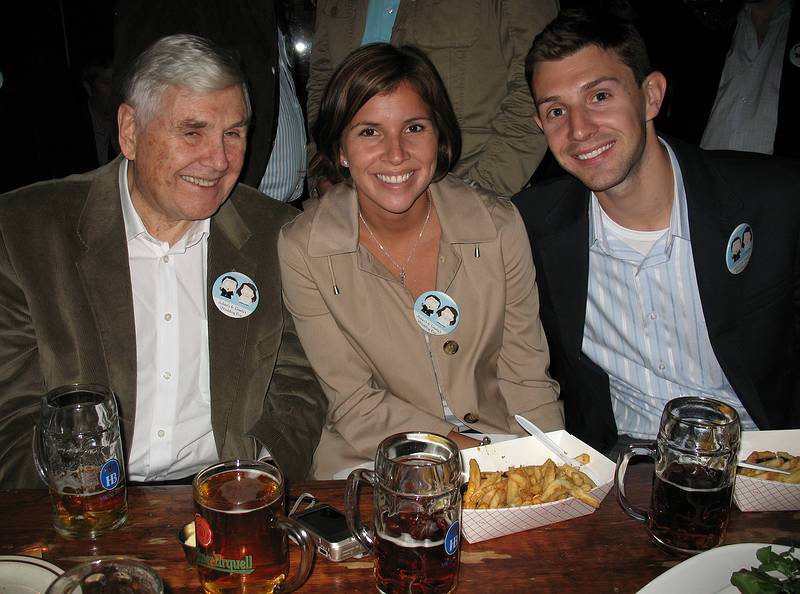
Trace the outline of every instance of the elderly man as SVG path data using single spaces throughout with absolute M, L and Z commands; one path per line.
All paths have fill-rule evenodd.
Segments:
M 536 121 L 543 130 L 553 155 L 570 175 L 516 196 L 531 239 L 541 300 L 541 316 L 551 350 L 553 375 L 561 382 L 567 429 L 598 449 L 612 452 L 620 434 L 622 441 L 655 437 L 665 402 L 680 395 L 708 396 L 726 402 L 738 410 L 744 430 L 800 427 L 800 225 L 799 174 L 795 163 L 743 153 L 703 151 L 657 134 L 653 123 L 667 88 L 665 77 L 651 68 L 642 39 L 633 26 L 610 15 L 577 11 L 561 13 L 535 40 L 525 65 L 536 106 Z M 740 248 L 748 235 L 748 250 Z
M 283 303 L 275 248 L 278 230 L 296 211 L 237 183 L 244 157 L 250 106 L 242 71 L 229 55 L 202 37 L 175 35 L 159 40 L 136 59 L 117 116 L 122 157 L 91 173 L 19 189 L 0 197 L 0 488 L 36 486 L 30 443 L 41 395 L 58 386 L 81 381 L 108 385 L 115 391 L 119 404 L 129 481 L 180 481 L 219 459 L 256 456 L 266 448 L 289 477 L 306 476 L 326 412 L 325 400 L 309 366 Z M 246 300 L 220 298 L 223 281 L 228 278 L 255 288 Z

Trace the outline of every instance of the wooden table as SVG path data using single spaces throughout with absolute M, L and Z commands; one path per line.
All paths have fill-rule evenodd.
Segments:
M 476 544 L 463 543 L 458 592 L 498 593 L 556 592 L 560 594 L 598 592 L 620 593 L 634 592 L 681 560 L 659 549 L 649 540 L 644 526 L 627 517 L 619 508 L 613 488 L 598 511 L 588 516 Z M 198 592 L 200 588 L 195 570 L 187 564 L 177 538 L 178 529 L 193 517 L 192 489 L 187 486 L 129 488 L 129 520 L 123 528 L 92 541 L 69 541 L 57 535 L 51 525 L 50 499 L 46 491 L 0 491 L 0 554 L 23 554 L 41 557 L 65 569 L 85 560 L 104 555 L 126 554 L 140 558 L 158 570 L 170 593 Z M 800 545 L 800 512 L 740 513 L 734 506 L 725 543 L 758 542 Z M 318 556 L 310 579 L 299 591 L 308 593 L 373 592 L 372 557 L 335 564 Z M 297 483 L 290 488 L 290 500 L 306 490 L 324 501 L 343 509 L 344 482 L 339 481 Z M 634 502 L 646 507 L 649 495 L 651 465 L 636 465 L 628 469 L 628 494 Z M 362 516 L 368 518 L 371 501 L 369 490 L 362 490 Z

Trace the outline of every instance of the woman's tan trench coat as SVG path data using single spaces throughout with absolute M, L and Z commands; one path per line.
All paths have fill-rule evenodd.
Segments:
M 457 417 L 483 433 L 521 433 L 513 415 L 522 413 L 547 431 L 564 427 L 557 383 L 548 376 L 549 352 L 538 314 L 539 302 L 529 242 L 517 209 L 508 201 L 470 187 L 451 175 L 429 188 L 442 228 L 435 290 L 448 294 L 458 305 L 459 323 L 452 333 L 440 335 L 427 334 L 416 322 L 413 311 L 415 299 L 367 249 L 358 244 L 358 209 L 355 189 L 340 183 L 322 199 L 307 206 L 305 212 L 283 228 L 278 244 L 285 302 L 294 317 L 300 340 L 329 400 L 328 418 L 315 457 L 312 475 L 320 480 L 373 459 L 378 442 L 392 433 L 412 430 L 431 431 L 445 435 L 455 427 L 444 419 L 442 396 Z

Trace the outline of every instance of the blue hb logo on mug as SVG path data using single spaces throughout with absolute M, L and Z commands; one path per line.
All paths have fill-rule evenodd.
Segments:
M 455 554 L 458 548 L 460 533 L 460 525 L 459 521 L 455 521 L 449 528 L 445 537 L 444 545 L 446 554 L 451 555 Z
M 102 487 L 106 490 L 110 490 L 116 487 L 120 480 L 120 466 L 117 459 L 111 458 L 102 467 L 100 473 L 100 480 Z

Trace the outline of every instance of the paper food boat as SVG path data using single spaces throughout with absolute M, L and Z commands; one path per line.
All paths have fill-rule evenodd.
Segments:
M 462 533 L 467 542 L 474 543 L 590 514 L 596 510 L 592 507 L 572 497 L 564 500 L 536 505 L 496 509 L 462 509 Z M 469 459 L 476 459 L 482 471 L 505 470 L 512 466 L 535 465 L 543 464 L 550 457 L 557 465 L 561 462 L 536 438 L 532 436 L 503 442 L 462 450 L 462 462 L 465 474 L 465 483 L 468 478 Z M 572 458 L 586 452 L 590 455 L 589 470 L 599 479 L 598 486 L 591 491 L 592 495 L 602 501 L 612 487 L 615 463 L 567 432 L 560 430 L 546 434 Z
M 739 509 L 744 512 L 765 511 L 781 511 L 800 510 L 800 484 L 792 484 L 737 475 L 734 490 L 734 501 Z M 783 430 L 742 432 L 741 444 L 739 454 L 739 460 L 745 460 L 751 452 L 768 450 L 774 452 L 783 451 L 795 456 L 800 455 L 800 429 L 796 430 Z

